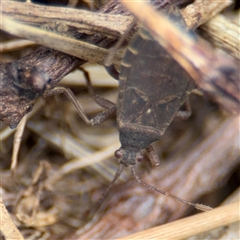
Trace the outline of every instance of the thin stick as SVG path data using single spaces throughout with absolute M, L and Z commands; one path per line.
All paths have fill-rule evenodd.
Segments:
M 11 171 L 13 177 L 16 168 L 18 155 L 22 139 L 22 138 L 24 131 L 27 120 L 27 115 L 25 115 L 20 122 L 18 126 L 15 134 L 14 137 L 13 149 L 11 163 Z
M 20 39 L 13 39 L 15 40 L 10 40 L 5 42 L 1 42 L 1 53 L 10 52 L 15 51 L 21 49 L 25 47 L 36 45 L 36 43 L 32 41 Z
M 27 24 L 36 26 L 40 27 L 41 26 L 50 24 L 55 23 L 59 26 L 64 26 L 60 28 L 63 33 L 65 28 L 68 33 L 68 26 L 77 28 L 80 32 L 91 33 L 95 32 L 103 34 L 111 37 L 124 34 L 125 31 L 131 23 L 133 18 L 132 16 L 126 16 L 118 14 L 109 14 L 98 12 L 93 12 L 85 10 L 62 7 L 48 6 L 39 5 L 37 4 L 18 2 L 15 1 L 14 4 L 11 4 L 7 1 L 1 1 L 2 9 L 1 13 L 8 16 L 11 16 L 17 21 L 25 22 Z
M 239 221 L 239 208 L 240 202 L 235 202 L 235 203 L 214 209 L 209 212 L 200 213 L 190 217 L 182 219 L 166 224 L 133 234 L 121 239 L 121 240 L 125 240 L 129 239 L 133 240 L 144 239 L 158 240 L 169 239 L 182 239 L 204 232 L 223 226 Z
M 16 36 L 32 40 L 33 41 L 44 46 L 55 49 L 85 60 L 91 62 L 95 62 L 103 65 L 104 59 L 107 54 L 108 54 L 108 50 L 96 46 L 83 41 L 74 39 L 66 36 L 62 36 L 52 32 L 48 32 L 44 30 L 21 23 L 14 20 L 3 14 L 2 24 L 0 28 Z

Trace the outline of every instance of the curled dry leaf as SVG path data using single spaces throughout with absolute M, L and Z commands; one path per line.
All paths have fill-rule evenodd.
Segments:
M 28 226 L 39 228 L 45 226 L 49 226 L 57 221 L 57 213 L 60 211 L 53 207 L 47 211 L 41 210 L 40 206 L 40 202 L 41 196 L 47 177 L 47 173 L 50 167 L 47 162 L 41 162 L 37 170 L 33 175 L 32 183 L 28 187 L 28 188 L 21 193 L 17 198 L 15 209 L 15 214 L 18 220 Z

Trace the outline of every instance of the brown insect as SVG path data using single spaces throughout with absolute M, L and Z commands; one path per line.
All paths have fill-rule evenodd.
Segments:
M 115 156 L 119 161 L 120 165 L 115 177 L 107 191 L 120 175 L 124 166 L 131 166 L 131 172 L 137 182 L 149 188 L 162 194 L 170 196 L 176 200 L 193 206 L 204 211 L 209 209 L 201 205 L 188 202 L 159 189 L 142 182 L 136 174 L 134 166 L 137 162 L 142 160 L 143 156 L 140 150 L 146 149 L 152 163 L 158 166 L 159 162 L 158 157 L 151 145 L 151 143 L 160 139 L 169 125 L 176 115 L 186 118 L 191 114 L 187 111 L 178 112 L 179 108 L 187 99 L 194 85 L 189 81 L 190 77 L 182 67 L 172 58 L 170 54 L 153 39 L 147 30 L 140 28 L 128 46 L 120 66 L 119 81 L 119 93 L 117 105 L 117 120 L 120 136 L 121 148 L 115 152 Z M 185 23 L 180 13 L 177 8 L 172 6 L 166 8 L 169 17 L 177 23 L 179 27 L 185 31 Z M 117 77 L 117 72 L 113 65 L 109 65 L 109 58 L 106 62 L 108 71 L 113 77 Z M 191 31 L 189 34 L 194 35 Z

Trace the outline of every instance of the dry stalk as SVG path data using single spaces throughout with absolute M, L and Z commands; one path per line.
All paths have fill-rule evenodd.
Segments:
M 4 1 L 2 4 L 2 12 L 3 16 L 8 16 L 28 25 L 37 26 L 43 29 L 49 30 L 53 31 L 62 35 L 71 35 L 70 28 L 71 27 L 75 28 L 77 31 L 89 34 L 98 33 L 113 38 L 123 34 L 133 20 L 133 16 L 124 16 L 121 14 L 106 14 L 99 12 L 94 12 L 78 9 L 67 8 L 46 6 L 36 5 L 38 4 L 26 3 L 14 2 L 14 4 L 10 4 Z
M 16 39 L 18 40 L 11 40 L 6 42 L 2 42 L 1 45 L 1 53 L 12 51 L 15 51 L 25 47 L 36 45 L 36 43 L 32 41 L 20 39 Z
M 227 225 L 225 221 L 222 222 L 222 226 L 216 229 L 193 236 L 187 239 L 188 240 L 208 239 L 212 238 L 221 240 L 228 239 L 238 239 L 239 237 L 239 224 L 240 218 L 237 219 L 239 220 L 234 223 L 230 224 Z M 226 206 L 234 203 L 238 203 L 239 202 L 240 188 L 239 188 L 233 192 L 221 205 L 222 206 Z M 238 212 L 237 209 L 239 208 L 236 208 L 235 210 L 236 214 Z M 226 211 L 226 215 L 228 215 L 227 213 Z
M 235 210 L 238 209 L 240 202 L 238 202 L 225 206 L 219 207 L 211 211 L 199 214 L 163 225 L 158 227 L 153 228 L 131 235 L 124 238 L 119 238 L 119 240 L 125 240 L 129 239 L 134 240 L 143 239 L 147 239 L 149 238 L 154 240 L 163 239 L 161 240 L 170 239 L 182 239 L 196 234 L 214 229 L 218 227 L 223 226 L 239 221 L 239 212 Z
M 202 35 L 209 40 L 215 45 L 220 48 L 225 50 L 234 57 L 240 60 L 240 56 L 239 31 L 240 24 L 238 19 L 240 18 L 240 12 L 239 10 L 235 17 L 234 16 L 235 22 L 233 19 L 229 19 L 229 17 L 222 14 L 216 16 L 206 23 L 207 24 L 202 25 L 200 29 L 202 30 Z
M 192 29 L 197 27 L 208 21 L 230 5 L 233 4 L 233 0 L 222 0 L 220 5 L 218 1 L 212 0 L 196 0 L 191 4 L 189 4 L 186 8 L 181 11 L 188 27 Z
M 26 25 L 27 24 L 20 23 L 4 15 L 2 23 L 2 29 L 14 35 L 19 36 L 23 38 L 30 39 L 35 42 L 44 46 L 55 49 L 85 60 L 90 62 L 94 62 L 103 65 L 105 56 L 106 57 L 108 53 L 106 49 L 98 47 L 89 43 L 60 35 L 53 32 L 48 32 L 44 30 Z M 118 57 L 117 62 L 122 58 Z
M 17 229 L 10 216 L 5 206 L 4 205 L 3 201 L 0 199 L 0 219 L 0 235 L 1 239 L 5 239 L 7 240 L 11 239 L 24 240 L 23 236 L 21 234 L 18 229 Z
M 21 121 L 16 130 L 16 132 L 14 136 L 14 144 L 11 162 L 11 167 L 12 175 L 14 175 L 14 172 L 16 168 L 17 164 L 18 153 L 19 153 L 21 143 L 22 139 L 22 137 L 25 127 L 27 120 L 27 116 L 24 116 Z

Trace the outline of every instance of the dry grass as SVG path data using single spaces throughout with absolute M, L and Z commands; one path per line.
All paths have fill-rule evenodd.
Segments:
M 33 111 L 27 116 L 26 123 L 19 126 L 17 131 L 24 132 L 17 136 L 16 130 L 11 130 L 2 121 L 0 135 L 1 141 L 0 158 L 1 176 L 0 180 L 1 202 L 1 232 L 6 239 L 21 239 L 20 233 L 26 239 L 105 239 L 122 238 L 133 233 L 139 232 L 136 238 L 131 239 L 149 238 L 153 227 L 179 219 L 176 225 L 164 225 L 156 231 L 167 235 L 154 235 L 156 239 L 178 239 L 205 231 L 220 226 L 224 226 L 236 221 L 237 204 L 232 205 L 203 214 L 194 216 L 189 220 L 183 218 L 196 213 L 193 209 L 162 196 L 153 193 L 134 182 L 126 169 L 118 182 L 111 191 L 108 197 L 97 212 L 93 212 L 94 207 L 115 174 L 118 164 L 113 155 L 114 151 L 120 146 L 115 118 L 110 119 L 98 127 L 89 127 L 79 118 L 73 105 L 62 94 L 47 99 L 39 98 L 34 107 Z M 234 117 L 224 114 L 218 107 L 203 96 L 192 95 L 190 99 L 193 110 L 192 116 L 186 121 L 174 120 L 161 140 L 153 144 L 161 158 L 161 164 L 159 169 L 152 169 L 147 159 L 138 165 L 138 172 L 142 179 L 151 184 L 190 201 L 199 202 L 216 207 L 228 197 L 239 185 L 239 116 Z M 61 85 L 66 86 L 72 89 L 88 116 L 93 116 L 102 110 L 88 95 L 81 71 L 76 70 L 61 81 Z M 115 102 L 117 97 L 117 82 L 108 76 L 103 67 L 88 64 L 86 68 L 89 72 L 97 94 Z M 8 35 L 1 33 L 1 41 L 11 41 L 10 50 L 1 55 L 2 61 L 12 61 L 20 58 L 35 49 L 28 41 L 23 48 L 23 43 Z M 230 231 L 223 227 L 218 233 L 214 233 L 214 238 L 218 239 L 229 231 L 238 235 L 238 230 L 236 226 L 229 226 Z M 14 158 L 18 160 L 16 166 L 11 172 L 11 162 L 14 147 L 20 142 L 19 152 Z M 193 231 L 187 235 L 181 235 L 181 229 L 189 225 L 184 221 L 191 221 Z M 213 225 L 215 217 L 221 224 Z M 228 221 L 224 217 L 230 219 L 230 212 L 235 216 Z M 235 194 L 235 200 L 239 195 L 239 191 Z M 140 232 L 149 228 L 149 232 Z M 200 237 L 207 238 L 207 234 Z

